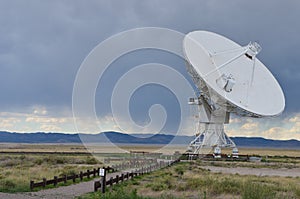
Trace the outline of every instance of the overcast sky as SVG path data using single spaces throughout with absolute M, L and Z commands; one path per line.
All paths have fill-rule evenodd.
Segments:
M 263 49 L 258 57 L 269 69 L 277 79 L 285 93 L 286 103 L 286 108 L 283 114 L 277 118 L 265 118 L 261 120 L 246 118 L 233 117 L 232 123 L 225 128 L 230 136 L 260 136 L 277 139 L 300 139 L 300 106 L 299 102 L 300 68 L 299 48 L 300 44 L 300 2 L 296 0 L 276 1 L 242 1 L 238 0 L 218 1 L 213 0 L 201 1 L 139 1 L 76 1 L 50 0 L 46 1 L 30 0 L 25 1 L 9 0 L 1 0 L 0 6 L 0 130 L 20 132 L 35 132 L 39 131 L 54 132 L 76 132 L 72 117 L 72 90 L 77 72 L 82 62 L 91 50 L 101 42 L 113 35 L 129 29 L 143 27 L 162 27 L 172 29 L 186 34 L 191 31 L 198 30 L 207 30 L 221 34 L 243 45 L 251 41 L 259 41 Z M 133 53 L 115 62 L 112 67 L 111 75 L 107 74 L 107 85 L 100 85 L 97 89 L 103 88 L 107 94 L 102 96 L 97 93 L 97 113 L 102 129 L 116 131 L 109 108 L 110 89 L 118 76 L 119 67 L 130 69 L 129 65 L 133 65 L 154 62 L 168 64 L 187 77 L 183 60 L 164 52 L 151 51 Z M 169 133 L 177 129 L 180 113 L 177 102 L 172 93 L 157 86 L 145 86 L 133 96 L 131 103 L 132 118 L 139 124 L 148 123 L 148 108 L 153 104 L 160 103 L 164 106 L 168 116 L 167 122 L 163 131 Z M 193 134 L 192 128 L 186 130 L 185 134 Z

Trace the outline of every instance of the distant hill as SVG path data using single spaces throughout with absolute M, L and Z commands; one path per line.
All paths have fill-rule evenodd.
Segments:
M 81 142 L 80 138 L 78 134 L 74 134 L 54 133 L 46 133 L 42 132 L 30 133 L 13 133 L 4 131 L 0 131 L 0 142 L 17 143 L 71 143 L 79 143 Z
M 231 139 L 234 141 L 237 146 L 247 147 L 251 147 L 270 148 L 299 148 L 300 150 L 300 141 L 292 139 L 293 140 L 277 140 L 267 139 L 259 137 L 232 137 Z
M 98 143 L 107 142 L 107 138 L 113 143 L 136 144 L 167 144 L 171 142 L 174 137 L 173 135 L 159 134 L 127 134 L 116 132 L 105 132 L 97 134 L 76 134 L 54 133 L 46 133 L 42 132 L 32 133 L 13 133 L 4 131 L 0 131 L 0 143 L 81 143 L 83 138 L 84 142 L 94 142 Z M 295 148 L 300 149 L 300 141 L 296 140 L 275 140 L 267 139 L 259 137 L 231 137 L 238 147 L 257 147 L 262 148 L 266 147 L 271 148 Z M 174 144 L 187 144 L 195 137 L 191 136 L 178 136 L 178 138 Z

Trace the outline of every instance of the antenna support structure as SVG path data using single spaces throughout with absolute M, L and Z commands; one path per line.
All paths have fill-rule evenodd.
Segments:
M 224 124 L 229 124 L 230 112 L 227 112 L 219 107 L 211 101 L 207 101 L 205 95 L 201 94 L 196 98 L 190 98 L 188 104 L 197 108 L 197 114 L 195 115 L 196 125 L 196 134 L 194 139 L 189 144 L 187 152 L 192 155 L 206 154 L 213 150 L 213 154 L 215 158 L 221 157 L 221 148 L 233 148 L 232 157 L 238 157 L 238 150 L 235 143 L 231 140 L 229 136 L 227 136 L 224 130 Z
M 203 86 L 201 90 L 205 92 L 201 92 L 197 98 L 189 98 L 189 105 L 197 106 L 198 110 L 197 111 L 198 114 L 195 116 L 196 120 L 196 135 L 194 139 L 189 144 L 187 152 L 192 155 L 207 154 L 212 150 L 215 158 L 221 158 L 221 154 L 222 148 L 232 148 L 232 157 L 238 158 L 238 149 L 235 144 L 229 136 L 225 133 L 224 128 L 224 124 L 228 124 L 230 116 L 230 111 L 224 110 L 226 102 L 222 102 L 219 97 L 215 94 L 213 90 Z M 241 51 L 239 54 L 226 61 L 222 64 L 203 76 L 206 77 L 226 66 L 232 62 L 238 59 L 245 54 L 250 60 L 255 59 L 257 54 L 261 51 L 260 45 L 256 42 L 250 42 L 247 46 L 241 47 L 234 50 L 235 51 Z M 231 74 L 227 77 L 224 73 L 220 78 L 216 79 L 217 84 L 226 92 L 231 92 L 233 87 L 235 83 L 235 80 Z M 202 79 L 198 76 L 196 71 L 187 63 L 187 69 L 193 80 L 193 81 L 198 83 L 198 85 L 205 85 Z M 211 58 L 218 55 L 223 54 L 231 53 L 233 51 L 231 50 L 210 54 Z M 212 100 L 215 98 L 218 103 L 216 103 Z M 224 106 L 220 106 L 220 104 L 224 104 Z
M 199 92 L 196 97 L 190 98 L 189 103 L 193 109 L 197 108 L 196 121 L 196 136 L 189 144 L 187 152 L 192 158 L 195 155 L 200 157 L 208 154 L 212 152 L 215 158 L 221 158 L 221 148 L 232 148 L 232 158 L 238 158 L 238 150 L 236 145 L 224 131 L 224 125 L 229 123 L 230 114 L 232 113 L 242 117 L 254 117 L 256 118 L 277 116 L 283 112 L 285 105 L 285 98 L 282 90 L 279 84 L 267 68 L 256 58 L 262 48 L 257 42 L 250 42 L 247 46 L 242 46 L 223 36 L 212 32 L 204 31 L 194 31 L 187 34 L 183 41 L 183 48 L 186 61 L 186 68 Z

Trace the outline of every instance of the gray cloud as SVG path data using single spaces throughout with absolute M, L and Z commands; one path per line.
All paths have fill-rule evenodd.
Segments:
M 170 28 L 185 33 L 195 30 L 202 29 L 213 31 L 224 35 L 242 44 L 246 44 L 251 40 L 258 40 L 264 48 L 259 57 L 268 67 L 283 87 L 286 96 L 287 112 L 296 112 L 300 111 L 298 86 L 300 85 L 300 63 L 298 47 L 300 43 L 299 33 L 300 27 L 300 1 L 240 1 L 236 0 L 226 1 L 137 1 L 19 1 L 0 1 L 0 88 L 1 92 L 0 105 L 1 110 L 18 110 L 32 105 L 57 106 L 64 106 L 71 107 L 71 99 L 73 83 L 78 69 L 85 56 L 100 42 L 112 35 L 131 28 L 147 26 L 154 26 Z

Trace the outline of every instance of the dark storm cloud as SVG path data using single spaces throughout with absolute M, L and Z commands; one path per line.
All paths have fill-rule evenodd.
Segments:
M 106 5 L 85 5 L 84 2 L 72 5 L 71 2 L 53 1 L 47 1 L 43 2 L 37 1 L 7 1 L 6 3 L 2 1 L 1 7 L 0 52 L 1 81 L 0 88 L 3 94 L 1 98 L 1 105 L 9 108 L 11 105 L 18 106 L 37 104 L 53 105 L 62 104 L 70 106 L 73 82 L 78 68 L 83 59 L 94 46 L 106 37 L 110 36 L 109 32 L 114 28 L 105 17 L 97 16 L 98 12 L 109 18 L 110 15 Z
M 77 70 L 85 57 L 93 47 L 106 38 L 121 31 L 136 27 L 151 26 L 167 27 L 185 33 L 195 30 L 202 29 L 213 31 L 224 35 L 242 44 L 246 44 L 251 40 L 257 40 L 261 43 L 263 50 L 259 57 L 270 69 L 283 87 L 286 97 L 288 111 L 300 111 L 298 100 L 300 94 L 297 89 L 300 84 L 300 63 L 298 47 L 300 43 L 299 33 L 300 27 L 300 1 L 216 1 L 212 0 L 208 1 L 52 1 L 48 1 L 0 1 L 0 87 L 1 93 L 0 108 L 9 110 L 37 104 L 48 106 L 71 106 L 71 97 L 73 84 Z

